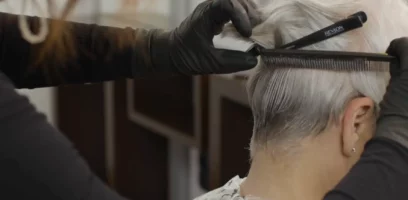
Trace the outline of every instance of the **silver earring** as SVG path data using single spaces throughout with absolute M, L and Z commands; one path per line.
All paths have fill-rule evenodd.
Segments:
M 352 152 L 355 153 L 356 152 L 356 148 L 352 148 Z

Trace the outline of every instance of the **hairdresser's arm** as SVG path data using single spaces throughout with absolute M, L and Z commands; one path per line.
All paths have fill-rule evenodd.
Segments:
M 397 56 L 400 61 L 400 65 L 391 67 L 391 81 L 383 100 L 381 107 L 380 119 L 378 121 L 376 134 L 373 140 L 367 144 L 366 149 L 361 159 L 339 185 L 326 196 L 325 200 L 388 200 L 407 199 L 408 195 L 408 91 L 408 38 L 402 38 L 393 41 L 388 50 L 389 54 Z
M 0 15 L 0 69 L 20 88 L 28 88 L 59 85 L 64 84 L 89 83 L 99 82 L 123 78 L 131 78 L 152 75 L 193 75 L 223 73 L 230 73 L 249 69 L 255 66 L 257 62 L 256 57 L 248 53 L 213 49 L 212 37 L 220 32 L 224 24 L 231 20 L 239 32 L 246 37 L 250 36 L 252 31 L 252 25 L 257 22 L 257 17 L 252 0 L 215 0 L 202 2 L 191 15 L 177 28 L 172 31 L 135 29 L 128 28 L 124 29 L 77 23 L 69 23 L 72 40 L 77 56 L 69 58 L 68 62 L 60 63 L 52 62 L 60 53 L 58 47 L 45 62 L 38 67 L 32 66 L 33 59 L 38 58 L 41 45 L 30 46 L 22 37 L 18 25 L 18 16 L 2 13 Z M 123 49 L 117 50 L 111 37 L 113 35 L 123 35 L 127 44 Z M 28 21 L 33 30 L 38 29 L 38 18 L 30 17 Z
M 107 187 L 90 169 L 85 161 L 76 150 L 71 142 L 62 134 L 47 122 L 45 116 L 37 112 L 35 108 L 30 104 L 27 98 L 20 95 L 16 92 L 14 86 L 3 73 L 0 73 L 0 189 L 0 199 L 21 200 L 46 200 L 50 199 L 57 200 L 125 200 L 125 198 L 121 197 L 115 192 Z
M 403 146 L 396 141 L 383 138 L 375 138 L 368 144 L 364 153 L 361 159 L 335 189 L 328 193 L 324 200 L 381 200 L 406 199 L 408 196 L 407 184 L 408 186 L 408 148 Z M 405 133 L 408 135 L 408 128 Z

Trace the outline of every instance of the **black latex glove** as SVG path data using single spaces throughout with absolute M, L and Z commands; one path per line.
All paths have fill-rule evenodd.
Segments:
M 377 129 L 376 136 L 385 137 L 398 142 L 408 148 L 408 38 L 400 38 L 391 42 L 391 43 L 387 51 L 387 54 L 398 57 L 399 63 L 395 65 L 391 65 L 391 80 L 384 97 L 383 101 L 380 105 L 381 108 L 380 117 L 377 124 Z
M 248 38 L 252 33 L 252 28 L 258 21 L 258 17 L 253 3 L 249 0 L 210 0 L 199 4 L 195 10 L 188 18 L 183 21 L 179 27 L 174 30 L 169 32 L 165 32 L 161 30 L 150 30 L 144 38 L 148 51 L 145 55 L 150 55 L 150 60 L 142 64 L 150 66 L 147 70 L 151 73 L 158 74 L 162 73 L 166 74 L 170 73 L 174 74 L 195 75 L 208 74 L 231 73 L 250 69 L 256 66 L 257 62 L 257 58 L 249 53 L 235 51 L 214 49 L 212 41 L 214 36 L 220 33 L 224 25 L 231 20 L 239 33 Z M 145 35 L 141 31 L 139 34 Z

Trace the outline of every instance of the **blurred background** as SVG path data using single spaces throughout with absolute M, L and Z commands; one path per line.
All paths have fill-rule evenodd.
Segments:
M 76 85 L 28 90 L 19 90 L 22 94 L 27 95 L 36 107 L 47 115 L 49 121 L 63 132 L 70 139 L 98 176 L 121 194 L 131 199 L 172 200 L 185 200 L 192 199 L 208 191 L 221 186 L 235 175 L 245 176 L 249 167 L 247 147 L 251 136 L 251 113 L 247 103 L 243 79 L 237 75 L 219 76 L 177 77 L 134 80 L 121 80 L 100 84 Z M 86 23 L 94 23 L 107 26 L 143 28 L 159 28 L 170 29 L 176 27 L 203 0 L 141 0 L 137 2 L 130 0 L 81 0 L 69 20 Z M 0 11 L 19 14 L 23 3 L 32 0 L 11 0 L 0 4 Z M 39 16 L 46 15 L 28 3 L 24 14 Z M 46 0 L 37 0 L 45 8 Z M 67 0 L 59 0 L 58 5 L 63 5 Z

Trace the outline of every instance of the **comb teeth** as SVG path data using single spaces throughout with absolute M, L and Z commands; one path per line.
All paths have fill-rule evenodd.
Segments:
M 306 57 L 298 58 L 291 56 L 271 56 L 261 55 L 261 61 L 265 64 L 273 68 L 289 68 L 312 69 L 338 71 L 381 71 L 388 72 L 389 70 L 390 62 L 382 61 L 375 61 L 359 58 L 352 58 L 348 59 L 340 58 L 342 59 L 330 58 L 308 58 Z

